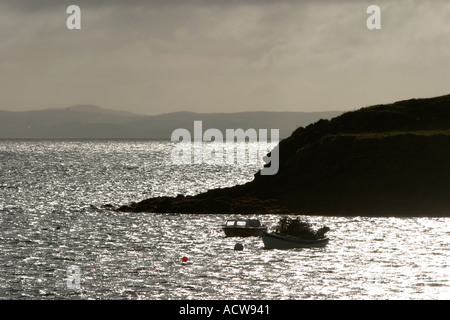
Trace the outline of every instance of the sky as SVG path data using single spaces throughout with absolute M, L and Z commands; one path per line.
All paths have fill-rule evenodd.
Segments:
M 389 103 L 403 99 L 432 97 L 450 93 L 450 1 L 444 0 L 384 0 L 380 1 L 350 0 L 171 0 L 108 0 L 1 0 L 0 5 L 0 110 L 16 111 L 65 107 L 81 104 L 92 104 L 102 107 L 146 114 L 158 114 L 178 111 L 209 112 L 274 111 L 344 111 L 381 103 Z M 368 6 L 373 4 L 381 7 L 381 30 L 369 30 L 366 26 Z M 65 24 L 68 18 L 67 7 L 73 4 L 81 8 L 81 30 L 69 30 Z

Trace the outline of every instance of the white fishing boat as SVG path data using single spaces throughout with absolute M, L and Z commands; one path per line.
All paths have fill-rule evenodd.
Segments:
M 328 238 L 324 238 L 315 240 L 309 240 L 301 239 L 291 236 L 282 235 L 274 233 L 263 232 L 261 235 L 264 246 L 267 249 L 282 249 L 301 248 L 324 247 L 328 244 L 329 240 Z

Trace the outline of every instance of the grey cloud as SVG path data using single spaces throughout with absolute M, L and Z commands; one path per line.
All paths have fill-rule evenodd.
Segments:
M 11 8 L 27 12 L 35 12 L 52 8 L 65 6 L 66 7 L 73 4 L 83 7 L 89 8 L 104 7 L 125 7 L 138 6 L 142 7 L 149 6 L 156 6 L 160 7 L 163 6 L 194 5 L 198 6 L 213 5 L 227 6 L 239 4 L 255 4 L 260 5 L 274 2 L 269 0 L 220 0 L 38 0 L 40 1 L 32 0 L 5 0 L 1 2 Z
M 66 7 L 73 4 L 87 8 L 110 7 L 129 7 L 133 6 L 148 7 L 191 6 L 208 6 L 227 7 L 241 5 L 252 5 L 256 6 L 269 5 L 299 5 L 307 3 L 324 4 L 336 3 L 336 0 L 37 0 L 3 0 L 2 3 L 14 9 L 27 12 L 35 12 L 55 8 Z M 339 2 L 344 4 L 350 2 L 361 2 L 361 0 L 340 0 Z M 368 2 L 370 0 L 362 0 Z
M 450 79 L 447 54 L 449 50 L 448 31 L 449 5 L 441 2 L 399 1 L 378 1 L 383 9 L 383 29 L 379 32 L 369 32 L 365 26 L 366 5 L 372 2 L 355 0 L 339 1 L 200 1 L 86 1 L 26 1 L 3 0 L 0 4 L 0 109 L 24 109 L 62 106 L 87 103 L 139 112 L 156 113 L 184 110 L 215 112 L 253 110 L 340 110 L 376 103 L 388 102 L 417 95 L 425 96 L 444 94 Z M 65 7 L 69 4 L 78 4 L 82 9 L 82 31 L 70 31 L 65 28 Z

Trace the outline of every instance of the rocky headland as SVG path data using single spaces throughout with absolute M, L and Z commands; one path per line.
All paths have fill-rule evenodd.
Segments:
M 196 213 L 250 214 L 283 213 L 314 215 L 375 216 L 450 216 L 450 95 L 432 98 L 400 101 L 392 104 L 371 106 L 345 113 L 330 120 L 322 120 L 295 130 L 291 136 L 279 142 L 279 172 L 274 176 L 262 175 L 257 172 L 253 181 L 246 184 L 228 188 L 211 190 L 195 196 L 159 197 L 121 206 L 115 210 L 126 212 Z

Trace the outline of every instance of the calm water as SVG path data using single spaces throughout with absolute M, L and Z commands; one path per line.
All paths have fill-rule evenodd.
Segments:
M 450 220 L 445 218 L 426 218 L 304 217 L 315 226 L 330 226 L 330 244 L 324 249 L 264 250 L 260 238 L 224 238 L 219 228 L 228 216 L 133 213 L 117 213 L 97 210 L 91 206 L 99 207 L 104 204 L 120 205 L 158 195 L 194 194 L 213 188 L 241 184 L 252 179 L 259 165 L 210 166 L 204 165 L 178 166 L 171 164 L 170 155 L 173 146 L 170 142 L 128 141 L 0 141 L 0 299 L 450 299 Z M 78 266 L 81 278 L 80 289 L 67 288 L 69 266 Z M 259 216 L 270 227 L 277 223 L 278 216 Z M 233 251 L 236 242 L 244 244 L 244 251 Z M 181 260 L 182 256 L 189 259 L 185 264 Z

